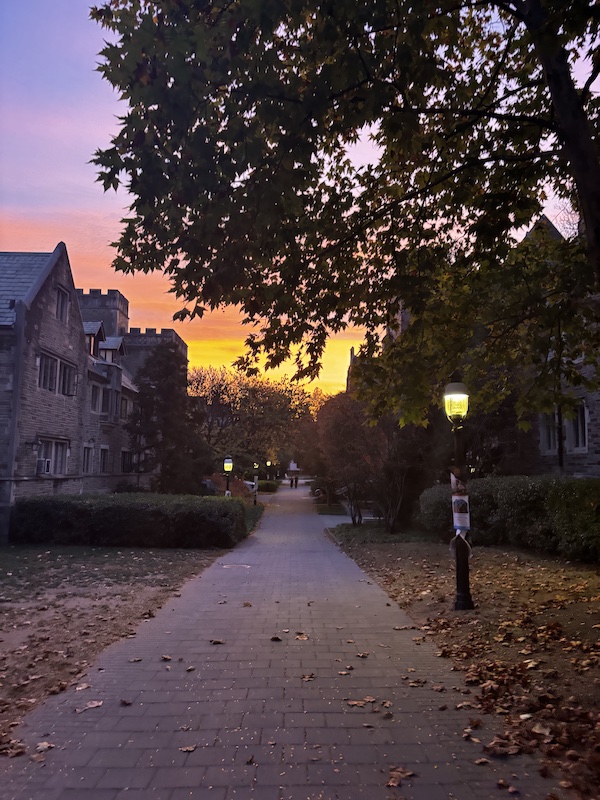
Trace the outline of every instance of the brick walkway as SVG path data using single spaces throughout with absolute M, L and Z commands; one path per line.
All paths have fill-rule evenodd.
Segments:
M 539 776 L 534 760 L 519 758 L 476 766 L 483 746 L 462 737 L 475 712 L 455 707 L 470 698 L 462 693 L 461 674 L 452 672 L 450 662 L 436 657 L 435 646 L 418 638 L 409 618 L 322 534 L 324 526 L 341 520 L 316 515 L 304 487 L 296 489 L 282 488 L 270 503 L 259 530 L 250 539 L 222 557 L 138 629 L 137 635 L 108 647 L 84 678 L 91 688 L 76 691 L 74 687 L 30 713 L 16 735 L 33 745 L 44 740 L 56 745 L 39 764 L 23 758 L 1 761 L 0 800 L 355 800 L 483 800 L 513 796 L 496 785 L 500 777 L 519 789 L 521 798 L 544 800 L 554 787 Z M 397 788 L 385 787 L 394 766 L 415 772 Z M 484 743 L 493 737 L 495 719 L 486 718 L 477 734 Z M 92 700 L 102 704 L 81 711 Z

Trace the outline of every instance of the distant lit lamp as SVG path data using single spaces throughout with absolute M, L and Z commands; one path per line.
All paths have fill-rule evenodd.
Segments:
M 233 459 L 229 455 L 224 458 L 223 468 L 226 475 L 226 488 L 225 497 L 231 497 L 230 486 L 230 476 L 233 469 Z
M 270 469 L 272 462 L 269 460 L 266 461 L 267 473 L 267 481 L 270 477 Z
M 455 490 L 459 496 L 453 498 L 453 504 L 464 498 L 468 521 L 468 497 L 466 493 L 467 477 L 463 423 L 467 415 L 469 406 L 469 393 L 465 384 L 455 379 L 460 376 L 454 375 L 455 380 L 446 386 L 444 394 L 444 402 L 445 412 L 452 425 L 455 450 L 455 463 L 453 474 L 459 488 Z M 456 591 L 455 610 L 469 610 L 475 608 L 470 591 L 469 562 L 471 549 L 465 538 L 468 528 L 456 524 L 456 535 L 452 545 L 455 550 L 456 566 Z M 453 506 L 453 516 L 455 510 Z

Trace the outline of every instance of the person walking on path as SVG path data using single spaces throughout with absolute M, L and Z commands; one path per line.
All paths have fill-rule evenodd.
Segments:
M 192 580 L 153 617 L 140 625 L 135 636 L 112 644 L 90 668 L 84 682 L 50 699 L 28 715 L 16 733 L 43 762 L 12 758 L 1 763 L 0 800 L 359 800 L 486 800 L 503 796 L 499 788 L 512 786 L 518 797 L 542 800 L 551 794 L 562 799 L 561 791 L 540 776 L 535 758 L 518 756 L 507 762 L 485 758 L 481 746 L 496 734 L 495 719 L 485 717 L 477 733 L 470 693 L 448 661 L 437 657 L 435 647 L 415 630 L 411 619 L 325 536 L 323 519 L 314 511 L 308 492 L 294 492 L 285 487 L 270 500 L 261 525 L 252 536 Z M 327 517 L 330 526 L 346 519 Z

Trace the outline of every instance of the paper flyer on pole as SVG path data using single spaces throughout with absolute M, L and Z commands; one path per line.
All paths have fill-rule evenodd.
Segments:
M 452 505 L 453 517 L 453 525 L 456 530 L 462 531 L 466 531 L 470 530 L 470 515 L 469 498 L 467 492 L 466 483 L 459 479 L 455 474 L 451 472 Z

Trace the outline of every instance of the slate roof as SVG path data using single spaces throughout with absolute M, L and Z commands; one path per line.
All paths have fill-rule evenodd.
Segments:
M 105 340 L 101 345 L 101 350 L 115 350 L 119 351 L 124 352 L 124 337 L 120 336 L 116 337 L 107 336 Z
M 557 241 L 563 241 L 564 237 L 562 235 L 545 214 L 542 214 L 532 227 L 527 233 L 525 238 L 529 238 L 539 231 L 545 230 L 549 234 L 551 238 Z
M 62 253 L 66 253 L 65 245 L 61 243 L 50 253 L 0 252 L 0 325 L 13 325 L 16 317 L 14 306 L 16 301 L 22 301 L 29 307 L 46 278 Z
M 122 387 L 128 389 L 137 394 L 138 390 L 137 386 L 130 376 L 123 370 L 122 377 Z
M 102 343 L 106 337 L 105 338 L 102 321 L 95 321 L 89 322 L 85 321 L 83 322 L 84 332 L 87 335 L 92 335 L 97 336 L 102 331 Z

